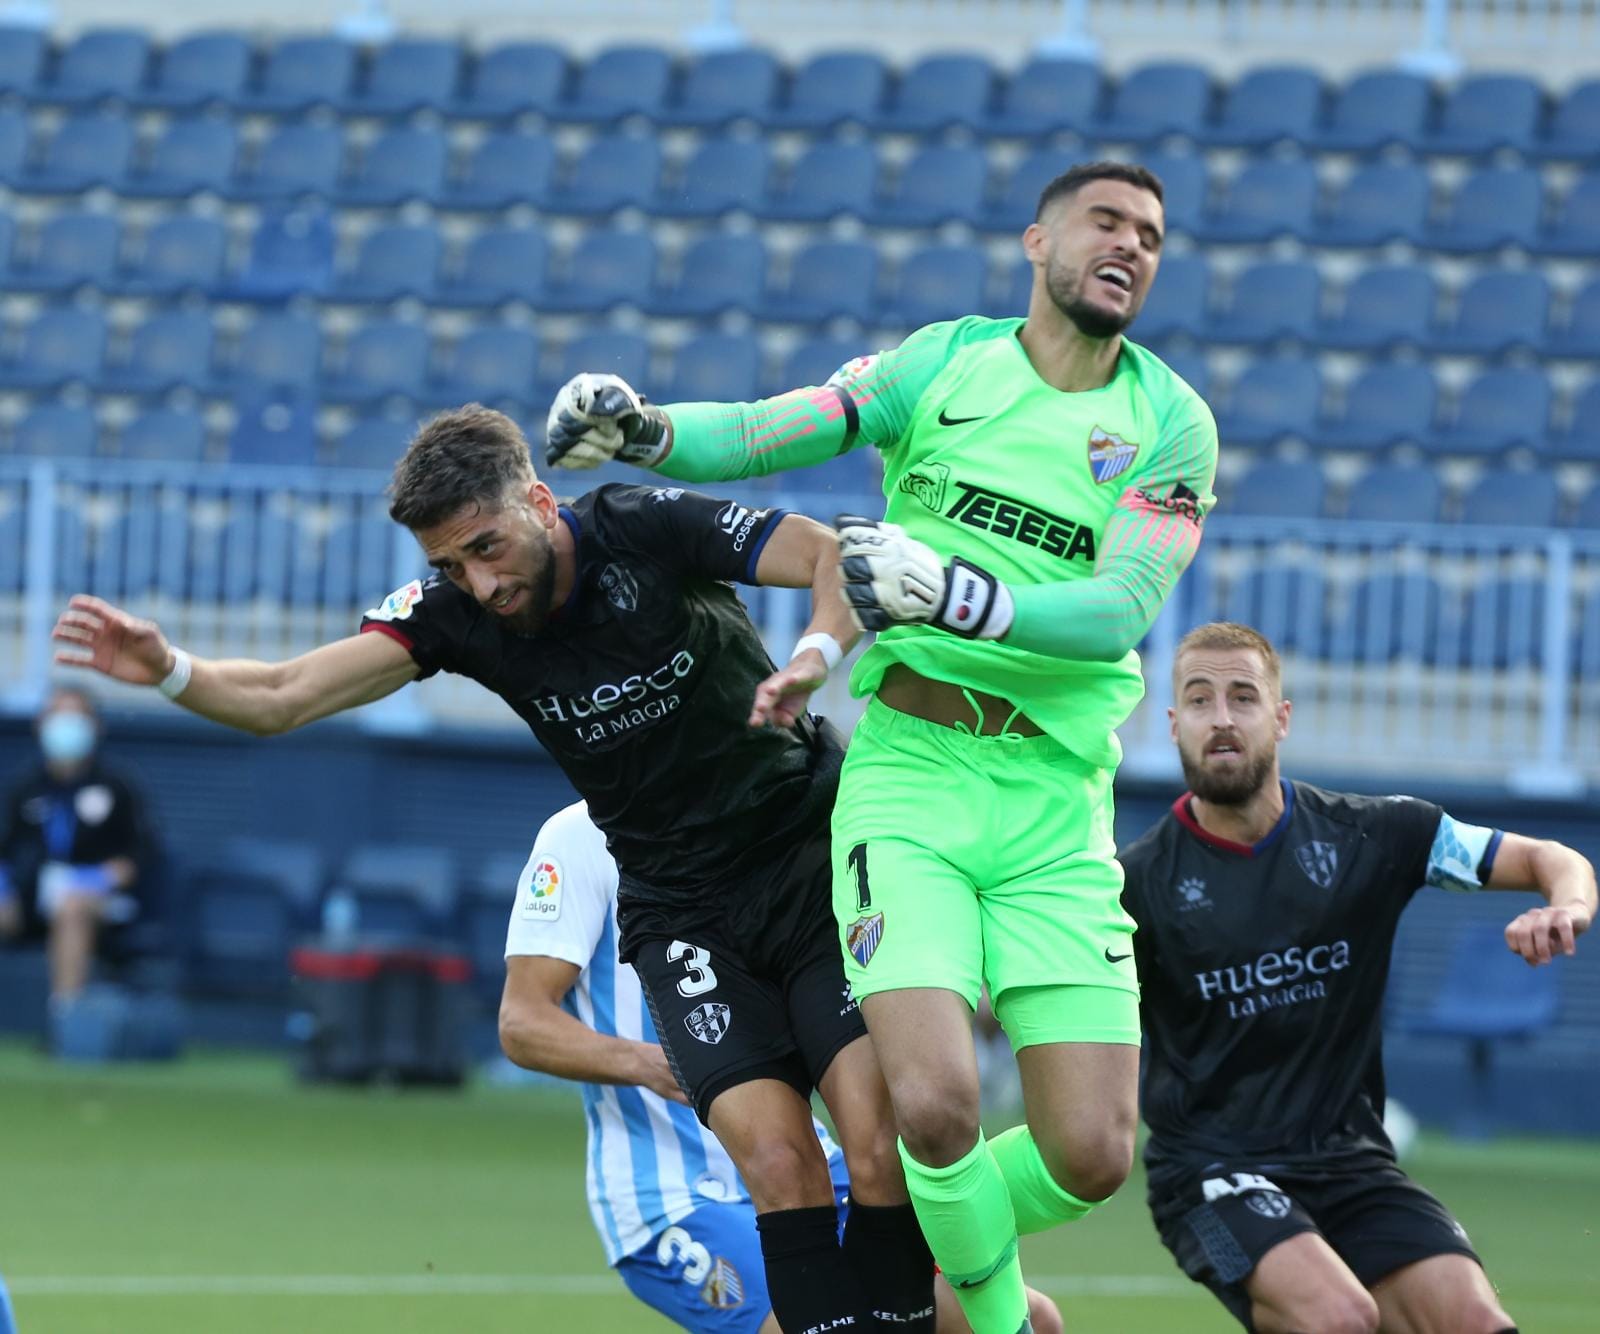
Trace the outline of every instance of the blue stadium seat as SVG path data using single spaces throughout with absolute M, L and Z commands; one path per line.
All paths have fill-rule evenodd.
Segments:
M 1550 432 L 1551 387 L 1542 370 L 1518 367 L 1495 367 L 1481 373 L 1465 388 L 1449 426 L 1435 433 L 1428 442 L 1434 451 L 1455 454 L 1491 455 L 1518 446 L 1540 450 Z
M 1426 364 L 1384 362 L 1368 367 L 1346 389 L 1342 414 L 1318 421 L 1312 440 L 1320 448 L 1338 449 L 1381 450 L 1406 441 L 1421 442 L 1432 434 L 1437 413 L 1438 392 L 1432 371 Z
M 427 329 L 418 324 L 382 319 L 358 328 L 347 341 L 337 369 L 319 384 L 320 395 L 329 401 L 348 403 L 373 403 L 390 396 L 415 397 L 428 377 L 430 344 Z
M 1203 336 L 1207 315 L 1209 279 L 1209 267 L 1202 254 L 1172 255 L 1163 260 L 1132 328 L 1133 335 L 1141 344 L 1180 334 Z
M 463 884 L 459 907 L 461 937 L 473 967 L 473 987 L 483 1005 L 492 1006 L 499 1002 L 504 984 L 507 920 L 528 855 L 524 848 L 491 855 Z
M 1573 299 L 1566 324 L 1548 335 L 1543 350 L 1547 358 L 1600 358 L 1600 278 L 1592 279 L 1581 288 Z
M 684 253 L 676 280 L 670 285 L 656 290 L 643 302 L 643 310 L 652 315 L 673 318 L 707 319 L 731 310 L 753 313 L 759 305 L 766 272 L 766 249 L 759 235 L 738 235 L 716 232 L 698 238 Z
M 1192 234 L 1199 224 L 1205 208 L 1209 189 L 1205 159 L 1198 155 L 1157 152 L 1147 152 L 1139 155 L 1138 161 L 1161 180 L 1163 187 L 1163 208 L 1167 232 Z
M 1575 85 L 1557 101 L 1542 134 L 1537 137 L 1527 150 L 1531 154 L 1548 158 L 1592 160 L 1598 155 L 1596 145 L 1600 143 L 1600 78 L 1591 78 Z
M 1600 531 L 1600 482 L 1596 482 L 1580 500 L 1573 512 L 1570 522 L 1572 526 L 1580 529 Z M 1594 612 L 1600 613 L 1600 588 L 1591 593 L 1590 606 Z M 1595 643 L 1600 644 L 1600 639 L 1596 639 Z
M 381 495 L 357 499 L 338 508 L 324 538 L 318 572 L 321 577 L 320 601 L 329 608 L 358 607 L 373 600 L 376 591 L 392 586 L 396 566 L 395 540 L 400 534 L 388 517 Z M 415 548 L 407 537 L 408 561 Z
M 1323 347 L 1367 351 L 1384 351 L 1400 345 L 1420 346 L 1426 343 L 1432 328 L 1436 294 L 1432 269 L 1415 264 L 1396 264 L 1362 270 L 1344 290 L 1342 310 L 1336 315 L 1317 320 L 1313 333 L 1314 340 Z
M 559 187 L 551 193 L 544 206 L 551 211 L 597 218 L 630 207 L 642 208 L 657 191 L 664 162 L 658 140 L 623 134 L 604 134 L 592 140 L 571 165 Z
M 774 383 L 768 386 L 768 393 L 775 394 L 798 388 L 822 385 L 838 370 L 866 350 L 858 340 L 820 336 L 803 340 L 794 346 L 786 357 Z
M 1251 266 L 1235 277 L 1230 301 L 1201 332 L 1208 341 L 1251 345 L 1271 342 L 1281 338 L 1310 339 L 1319 304 L 1320 278 L 1315 265 L 1304 261 L 1268 261 Z
M 815 512 L 831 515 L 842 512 L 881 513 L 883 508 L 881 461 L 876 450 L 859 445 L 843 455 L 837 455 L 818 464 L 787 472 L 776 480 L 782 490 L 801 493 L 795 498 Z
M 78 105 L 116 98 L 127 102 L 143 84 L 150 55 L 150 38 L 144 31 L 130 28 L 104 28 L 87 30 L 69 43 L 59 57 L 52 79 L 28 91 L 31 101 Z
M 1211 388 L 1210 367 L 1205 355 L 1200 349 L 1179 344 L 1152 348 L 1162 361 L 1203 399 L 1209 401 Z
M 177 199 L 205 191 L 221 194 L 233 173 L 238 153 L 237 128 L 228 120 L 210 117 L 171 120 L 152 149 L 148 161 L 127 173 L 116 185 L 118 193 L 129 198 Z
M 33 27 L 0 26 L 0 92 L 31 94 L 40 83 L 48 47 L 45 32 Z
M 1536 248 L 1540 254 L 1590 259 L 1600 258 L 1600 170 L 1590 169 L 1575 181 L 1561 200 L 1555 215 L 1537 238 Z
M 824 141 L 810 146 L 794 165 L 786 181 L 761 201 L 756 215 L 764 220 L 822 222 L 843 213 L 863 217 L 870 210 L 878 172 L 877 160 L 870 143 Z
M 1548 441 L 1550 455 L 1560 459 L 1600 464 L 1600 380 L 1590 380 L 1577 395 L 1574 401 L 1566 429 L 1551 436 Z
M 1369 469 L 1355 480 L 1350 489 L 1346 516 L 1349 520 L 1403 523 L 1408 525 L 1436 523 L 1442 511 L 1443 490 L 1439 475 L 1434 468 L 1419 464 L 1381 463 Z
M 954 126 L 974 127 L 981 122 L 994 97 L 995 72 L 982 55 L 945 53 L 921 58 L 898 78 L 888 104 L 881 107 L 872 118 L 872 128 L 879 132 L 910 133 L 931 133 Z
M 461 96 L 447 105 L 448 115 L 468 119 L 505 120 L 532 111 L 543 111 L 561 101 L 570 73 L 566 53 L 550 43 L 522 41 L 501 45 L 480 56 L 470 73 L 467 88 Z
M 541 306 L 548 311 L 572 313 L 598 313 L 622 305 L 639 306 L 653 289 L 657 257 L 654 241 L 648 233 L 587 229 L 568 258 L 561 276 L 547 283 Z
M 1439 582 L 1424 573 L 1383 572 L 1360 579 L 1351 591 L 1344 614 L 1335 618 L 1330 635 L 1332 655 L 1338 660 L 1371 663 L 1390 661 L 1433 662 L 1442 648 L 1440 632 L 1444 617 L 1444 596 Z
M 1472 254 L 1512 244 L 1530 250 L 1536 244 L 1543 207 L 1543 185 L 1539 172 L 1534 167 L 1483 167 L 1464 180 L 1449 201 L 1445 216 L 1424 226 L 1419 242 L 1423 247 L 1454 253 Z
M 1084 130 L 1094 119 L 1104 92 L 1103 74 L 1096 63 L 1036 56 L 1003 83 L 995 105 L 980 118 L 977 128 L 986 135 L 1027 138 L 1044 137 L 1062 130 Z
M 195 110 L 211 104 L 234 104 L 243 92 L 250 73 L 252 54 L 248 38 L 233 32 L 203 32 L 184 37 L 165 49 L 150 85 L 135 92 L 134 103 L 141 107 L 174 110 Z
M 1063 149 L 1046 148 L 1035 150 L 1019 161 L 1006 179 L 1003 189 L 994 197 L 982 202 L 975 223 L 987 231 L 1019 234 L 1034 219 L 1041 194 L 1048 184 L 1080 160 L 1080 154 Z
M 364 933 L 410 936 L 443 934 L 455 907 L 458 892 L 454 858 L 446 848 L 387 841 L 357 845 L 336 878 L 336 884 L 354 895 L 358 904 L 360 929 Z
M 814 241 L 792 256 L 788 278 L 784 286 L 768 291 L 757 314 L 758 318 L 780 322 L 819 323 L 840 317 L 867 323 L 875 316 L 879 259 L 876 249 L 864 241 Z
M 438 205 L 453 210 L 498 211 L 520 203 L 542 205 L 550 193 L 557 160 L 554 141 L 546 134 L 505 131 L 488 135 L 473 152 L 462 175 L 445 185 Z
M 28 117 L 20 108 L 0 106 L 0 183 L 8 184 L 17 178 L 22 171 L 27 158 L 29 137 Z
M 669 403 L 698 402 L 751 402 L 760 395 L 761 351 L 759 342 L 743 335 L 708 333 L 690 339 L 677 349 L 672 358 L 670 375 L 660 395 L 661 401 Z
M 621 45 L 601 50 L 581 68 L 568 98 L 546 109 L 557 120 L 597 123 L 613 122 L 631 115 L 644 115 L 654 120 L 664 106 L 672 77 L 672 57 L 663 49 L 641 45 Z
M 17 189 L 30 194 L 79 194 L 97 186 L 108 186 L 125 176 L 132 154 L 134 140 L 132 120 L 122 115 L 101 112 L 84 112 L 65 119 L 37 163 L 26 167 L 14 178 Z
M 14 292 L 61 294 L 83 287 L 101 287 L 108 283 L 115 268 L 119 234 L 117 219 L 103 214 L 70 213 L 53 215 L 41 225 L 31 257 L 20 259 L 14 253 L 11 266 L 4 276 L 4 286 Z
M 1287 560 L 1275 560 L 1263 568 L 1252 568 L 1230 583 L 1221 611 L 1222 618 L 1257 628 L 1281 651 L 1314 654 L 1321 652 L 1324 640 L 1323 613 L 1328 599 L 1321 570 Z M 1223 514 L 1232 512 L 1231 502 Z
M 1459 627 L 1459 660 L 1479 671 L 1524 670 L 1538 665 L 1544 640 L 1545 588 L 1541 580 L 1517 577 L 1500 579 L 1476 578 L 1464 590 Z M 1531 513 L 1542 508 L 1542 496 L 1529 494 L 1530 508 L 1523 510 L 1496 504 L 1487 518 L 1475 519 L 1463 514 L 1463 521 L 1529 527 Z M 1536 525 L 1542 528 L 1555 521 L 1553 517 Z M 1504 474 L 1506 480 L 1517 474 Z
M 356 48 L 341 38 L 309 36 L 279 39 L 271 48 L 259 87 L 246 90 L 234 100 L 240 110 L 283 115 L 305 111 L 317 105 L 337 106 L 344 101 L 351 85 L 355 67 Z
M 898 267 L 890 300 L 876 312 L 875 324 L 897 326 L 909 330 L 934 322 L 958 318 L 983 309 L 987 269 L 986 255 L 980 247 L 961 244 L 934 244 L 914 250 Z
M 440 197 L 444 184 L 448 153 L 444 134 L 435 128 L 399 126 L 390 128 L 365 148 L 354 171 L 338 185 L 334 199 L 342 205 L 357 207 L 394 207 L 413 199 L 431 203 Z
M 684 165 L 676 180 L 663 185 L 649 204 L 650 212 L 659 217 L 712 218 L 734 210 L 755 213 L 769 188 L 772 164 L 770 147 L 766 139 L 733 139 L 711 138 L 702 142 Z
M 1218 414 L 1218 436 L 1229 445 L 1264 445 L 1288 437 L 1310 437 L 1319 409 L 1322 391 L 1320 371 L 1315 361 L 1299 358 L 1273 358 L 1250 362 L 1233 387 L 1226 411 Z
M 31 409 L 16 425 L 13 432 L 12 451 L 21 456 L 56 459 L 89 458 L 96 453 L 98 430 L 92 411 L 84 407 L 52 403 L 45 403 Z
M 767 114 L 768 125 L 778 128 L 825 130 L 847 121 L 868 124 L 886 99 L 890 75 L 881 57 L 875 53 L 859 51 L 826 52 L 809 58 L 792 76 L 787 97 Z
M 1196 138 L 1206 118 L 1212 95 L 1210 77 L 1202 67 L 1182 62 L 1164 62 L 1143 65 L 1130 72 L 1115 88 L 1105 115 L 1089 129 L 1094 136 L 1103 140 L 1150 142 L 1174 133 Z
M 1555 525 L 1560 499 L 1559 484 L 1550 470 L 1491 468 L 1482 473 L 1463 497 L 1461 519 L 1467 523 L 1521 526 L 1547 528 Z
M 1482 355 L 1501 355 L 1515 348 L 1538 349 L 1544 339 L 1550 303 L 1550 287 L 1543 273 L 1532 270 L 1490 270 L 1473 279 L 1460 296 L 1452 323 L 1435 331 L 1429 342 L 1429 351 Z
M 93 384 L 98 380 L 106 349 L 107 333 L 105 318 L 100 311 L 71 308 L 48 308 L 39 313 L 25 329 L 15 355 L 0 362 L 0 388 L 40 391 L 57 389 L 70 383 Z
M 414 296 L 425 299 L 431 294 L 436 279 L 442 253 L 442 239 L 432 225 L 391 224 L 374 229 L 361 242 L 353 266 L 337 275 L 328 296 L 332 301 L 365 304 L 386 304 L 405 296 Z
M 1394 144 L 1413 144 L 1421 137 L 1431 104 L 1431 90 L 1425 77 L 1395 69 L 1373 70 L 1356 76 L 1337 93 L 1328 121 L 1310 137 L 1309 144 L 1319 149 L 1337 151 L 1373 151 Z
M 537 306 L 542 297 L 549 264 L 549 243 L 543 231 L 532 227 L 493 228 L 477 233 L 467 247 L 458 270 L 438 285 L 429 301 L 435 306 L 465 308 L 488 308 L 516 302 Z
M 554 375 L 540 386 L 534 401 L 546 404 L 563 383 L 580 372 L 606 372 L 618 375 L 637 388 L 649 384 L 650 346 L 640 334 L 604 331 L 580 336 L 569 343 L 563 350 Z M 539 414 L 541 423 L 544 415 L 542 410 Z
M 269 389 L 255 389 L 240 394 L 235 401 L 235 423 L 229 438 L 228 453 L 230 462 L 237 464 L 267 464 L 283 466 L 307 466 L 316 461 L 315 403 L 311 398 Z
M 1210 145 L 1260 149 L 1281 141 L 1304 142 L 1314 131 L 1322 110 L 1324 90 L 1320 75 L 1315 70 L 1301 66 L 1271 66 L 1249 70 L 1226 90 L 1217 119 L 1201 128 L 1201 140 Z
M 266 210 L 252 237 L 250 254 L 243 270 L 219 295 L 228 300 L 275 302 L 302 295 L 319 295 L 332 283 L 335 239 L 331 214 L 321 207 L 288 207 Z
M 287 201 L 307 194 L 327 198 L 335 193 L 343 149 L 342 135 L 338 126 L 314 123 L 292 123 L 281 126 L 261 145 L 254 158 L 237 171 L 221 193 L 230 200 L 242 202 Z
M 210 317 L 205 311 L 169 310 L 152 316 L 132 332 L 125 358 L 106 367 L 98 382 L 98 388 L 113 392 L 146 395 L 161 394 L 178 387 L 201 387 L 212 379 L 213 334 Z
M 460 77 L 463 51 L 453 40 L 402 36 L 379 48 L 358 88 L 340 103 L 342 114 L 402 117 L 424 109 L 438 109 L 452 102 Z
M 247 865 L 207 865 L 196 866 L 186 879 L 183 954 L 184 986 L 198 995 L 283 1001 L 290 988 L 289 956 L 297 934 L 291 906 L 276 884 Z
M 1222 201 L 1202 218 L 1196 231 L 1198 238 L 1209 243 L 1239 244 L 1264 242 L 1283 235 L 1302 236 L 1308 231 L 1317 202 L 1318 182 L 1313 164 L 1304 160 L 1261 160 L 1248 163 L 1228 185 Z
M 1304 237 L 1314 245 L 1336 247 L 1373 247 L 1395 240 L 1413 240 L 1421 235 L 1428 213 L 1431 192 L 1428 176 L 1420 166 L 1404 162 L 1362 163 L 1334 195 L 1327 209 L 1314 222 Z
M 206 450 L 206 429 L 204 419 L 195 412 L 166 408 L 147 410 L 124 425 L 119 435 L 119 453 L 122 458 L 156 462 L 196 464 L 204 461 Z
M 410 418 L 387 416 L 361 418 L 353 423 L 335 443 L 332 466 L 389 471 L 393 468 L 408 444 L 414 430 L 414 423 Z
M 1543 94 L 1537 83 L 1527 76 L 1511 74 L 1480 74 L 1467 76 L 1445 96 L 1436 124 L 1425 132 L 1414 146 L 1425 152 L 1458 155 L 1485 155 L 1503 147 L 1523 152 L 1533 143 L 1543 108 Z
M 230 367 L 212 383 L 211 392 L 231 392 L 236 389 L 265 388 L 309 393 L 319 378 L 322 353 L 321 330 L 316 320 L 301 315 L 273 313 L 262 316 L 246 329 L 239 340 Z
M 986 303 L 978 312 L 996 318 L 1007 318 L 1025 315 L 1029 307 L 1035 273 L 1031 263 L 1025 256 L 1014 260 L 1003 285 L 1003 291 L 994 299 Z
M 718 127 L 740 118 L 762 118 L 776 102 L 782 71 L 771 52 L 749 47 L 707 52 L 692 60 L 684 74 L 677 98 L 655 115 L 656 123 L 673 126 Z
M 538 337 L 528 329 L 491 325 L 480 325 L 471 329 L 455 343 L 442 374 L 429 384 L 427 398 L 433 403 L 454 408 L 470 401 L 498 407 L 514 415 L 535 400 L 540 354 Z
M 932 144 L 919 149 L 901 169 L 894 189 L 873 202 L 866 220 L 873 226 L 922 228 L 938 226 L 948 222 L 969 222 L 975 220 L 986 194 L 987 158 L 982 149 L 973 146 Z
M 1322 516 L 1326 482 L 1320 466 L 1315 461 L 1267 459 L 1256 463 L 1244 476 L 1227 488 L 1222 501 L 1226 515 L 1315 519 Z

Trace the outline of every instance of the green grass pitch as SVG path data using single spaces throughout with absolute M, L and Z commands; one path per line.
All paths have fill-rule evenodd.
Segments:
M 576 1098 L 554 1090 L 475 1087 L 463 1095 L 341 1091 L 298 1087 L 281 1061 L 200 1053 L 173 1067 L 77 1069 L 59 1066 L 15 1045 L 0 1048 L 0 1270 L 12 1285 L 21 1334 L 416 1334 L 665 1331 L 672 1327 L 634 1301 L 604 1265 L 583 1198 L 582 1119 Z M 1474 1147 L 1426 1137 L 1409 1166 L 1454 1209 L 1470 1231 L 1520 1328 L 1540 1334 L 1579 1334 L 1600 1328 L 1600 1143 L 1505 1141 Z M 1093 1219 L 1023 1243 L 1028 1277 L 1058 1299 L 1070 1330 L 1125 1334 L 1205 1334 L 1236 1329 L 1208 1296 L 1182 1279 L 1154 1237 L 1137 1178 Z

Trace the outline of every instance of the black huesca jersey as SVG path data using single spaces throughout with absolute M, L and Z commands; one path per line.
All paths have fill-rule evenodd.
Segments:
M 676 488 L 606 485 L 560 509 L 576 545 L 577 574 L 571 595 L 536 637 L 520 636 L 440 575 L 402 587 L 363 617 L 361 630 L 387 633 L 408 647 L 424 678 L 442 670 L 471 677 L 499 695 L 520 715 L 564 770 L 606 836 L 629 895 L 668 903 L 701 900 L 707 888 L 736 878 L 828 819 L 842 754 L 836 735 L 809 718 L 797 729 L 751 728 L 747 722 L 756 686 L 774 667 L 729 580 L 754 583 L 758 556 L 785 512 L 755 509 Z
M 1475 890 L 1487 875 L 1500 839 L 1497 832 L 1456 822 L 1436 805 L 1409 797 L 1371 797 L 1328 792 L 1302 783 L 1284 783 L 1285 814 L 1268 836 L 1252 847 L 1217 839 L 1195 823 L 1186 793 L 1152 829 L 1120 854 L 1126 873 L 1124 904 L 1139 926 L 1134 939 L 1147 1048 L 1142 1089 L 1143 1115 L 1152 1133 L 1145 1153 L 1152 1172 L 1232 1155 L 1265 1153 L 1285 1163 L 1342 1149 L 1389 1148 L 1382 1127 L 1381 1009 L 1398 918 L 1415 891 L 1425 884 Z

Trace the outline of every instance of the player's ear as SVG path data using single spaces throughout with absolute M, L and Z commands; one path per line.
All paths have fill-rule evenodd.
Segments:
M 1038 263 L 1043 261 L 1047 234 L 1042 224 L 1036 221 L 1029 224 L 1022 235 L 1023 248 L 1026 258 L 1031 262 Z
M 1290 730 L 1290 722 L 1292 710 L 1292 702 L 1287 699 L 1281 699 L 1277 705 L 1276 714 L 1277 725 L 1276 730 L 1276 738 L 1280 743 L 1288 737 Z
M 1177 716 L 1175 708 L 1169 706 L 1166 711 L 1169 723 L 1169 733 L 1170 739 L 1176 743 L 1178 739 Z
M 551 528 L 559 521 L 558 503 L 549 487 L 542 481 L 535 479 L 530 483 L 527 493 L 528 500 L 544 527 Z

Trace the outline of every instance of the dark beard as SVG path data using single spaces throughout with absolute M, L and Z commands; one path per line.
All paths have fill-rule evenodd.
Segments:
M 1273 756 L 1270 750 L 1256 755 L 1237 771 L 1218 774 L 1206 770 L 1180 747 L 1180 758 L 1188 790 L 1196 797 L 1212 805 L 1227 807 L 1244 806 L 1261 791 L 1272 769 Z
M 553 551 L 547 551 L 543 564 L 528 585 L 528 601 L 526 609 L 506 621 L 507 628 L 520 637 L 533 638 L 543 630 L 549 619 L 556 571 Z
M 1069 287 L 1064 283 L 1058 283 L 1047 274 L 1047 289 L 1054 303 L 1061 312 L 1086 338 L 1107 339 L 1123 332 L 1132 322 L 1136 309 L 1124 317 L 1094 305 L 1082 298 L 1076 285 Z

